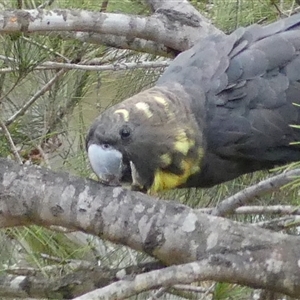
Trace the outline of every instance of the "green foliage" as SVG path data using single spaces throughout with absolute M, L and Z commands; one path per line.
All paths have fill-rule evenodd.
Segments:
M 212 20 L 215 25 L 227 33 L 231 32 L 237 28 L 243 26 L 247 26 L 254 23 L 268 23 L 278 18 L 280 14 L 284 14 L 289 15 L 295 9 L 296 5 L 295 1 L 291 0 L 277 1 L 244 0 L 205 0 L 201 1 L 197 0 L 192 0 L 191 2 L 200 10 L 205 12 L 207 17 Z
M 227 299 L 238 300 L 243 300 L 247 298 L 245 297 L 250 297 L 247 299 L 251 299 L 250 294 L 251 289 L 243 287 L 236 285 L 224 283 L 217 283 L 214 290 L 213 295 L 213 300 L 223 300 Z
M 45 229 L 37 226 L 32 226 L 30 227 L 26 227 L 11 231 L 11 235 L 21 243 L 21 244 L 26 245 L 24 248 L 27 252 L 27 257 L 29 261 L 33 261 L 37 263 L 41 258 L 41 253 L 50 256 L 55 257 L 63 261 L 69 259 L 80 259 L 84 258 L 84 248 L 78 248 L 78 244 L 75 243 L 68 239 L 64 233 L 57 232 L 50 230 Z

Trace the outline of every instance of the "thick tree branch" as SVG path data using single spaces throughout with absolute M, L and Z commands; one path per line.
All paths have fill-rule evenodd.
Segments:
M 201 21 L 199 20 L 201 20 L 206 23 L 210 23 L 210 21 L 206 18 L 194 7 L 186 0 L 145 0 L 145 1 L 150 7 L 153 12 L 166 12 L 167 15 L 171 16 L 172 12 L 174 18 L 185 20 L 186 23 L 190 22 L 191 23 L 195 22 L 196 23 Z
M 201 39 L 213 34 L 222 34 L 224 33 L 212 25 L 210 20 L 203 16 L 195 7 L 191 5 L 189 1 L 185 0 L 144 0 L 149 5 L 151 9 L 154 13 L 154 15 L 163 15 L 169 20 L 170 24 L 175 24 L 179 23 L 187 26 L 199 28 L 201 30 L 201 34 L 197 37 L 193 36 L 192 44 L 194 44 L 195 40 L 194 38 Z
M 92 300 L 123 299 L 151 289 L 163 287 L 169 288 L 178 283 L 191 283 L 197 281 L 201 281 L 213 279 L 214 280 L 218 279 L 221 281 L 224 274 L 234 282 L 238 277 L 247 277 L 247 265 L 242 272 L 242 269 L 236 270 L 234 267 L 234 261 L 230 261 L 227 255 L 221 256 L 212 257 L 208 259 L 204 259 L 198 262 L 194 262 L 182 265 L 165 268 L 161 270 L 157 270 L 135 276 L 134 278 L 128 278 L 111 284 L 105 287 L 98 289 L 76 298 L 73 300 Z
M 141 52 L 150 53 L 160 56 L 169 57 L 174 57 L 177 53 L 172 49 L 167 47 L 163 44 L 156 43 L 156 42 L 144 39 L 124 36 L 118 36 L 110 34 L 105 34 L 82 32 L 69 32 L 62 34 L 64 38 L 72 39 L 76 39 L 83 42 L 94 44 L 100 44 L 115 48 L 122 49 L 132 50 Z
M 68 10 L 58 9 L 50 11 L 38 9 L 39 10 L 26 10 L 2 11 L 0 14 L 0 34 L 7 33 L 22 32 L 29 33 L 59 31 L 68 31 L 107 34 L 135 39 L 136 38 L 153 41 L 178 51 L 182 51 L 189 48 L 198 40 L 206 37 L 208 34 L 221 32 L 203 18 L 200 18 L 201 14 L 186 17 L 183 13 L 178 14 L 169 9 L 160 9 L 155 15 L 148 17 L 109 13 L 93 12 L 81 10 Z
M 216 270 L 210 279 L 226 282 L 233 282 L 254 287 L 271 288 L 276 291 L 292 295 L 300 295 L 300 254 L 298 250 L 300 246 L 300 239 L 296 237 L 272 232 L 249 225 L 244 225 L 225 219 L 200 213 L 190 208 L 172 201 L 160 201 L 143 194 L 116 187 L 103 186 L 97 182 L 72 176 L 64 173 L 56 173 L 46 169 L 32 166 L 22 166 L 4 159 L 0 159 L 0 227 L 4 227 L 35 224 L 48 227 L 52 225 L 56 225 L 79 230 L 99 236 L 110 241 L 128 246 L 139 251 L 143 251 L 167 264 L 179 264 L 207 260 Z M 228 272 L 220 272 L 228 268 Z M 234 276 L 229 276 L 229 271 Z

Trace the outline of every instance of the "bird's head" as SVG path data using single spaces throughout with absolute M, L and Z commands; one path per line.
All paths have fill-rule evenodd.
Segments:
M 86 147 L 91 166 L 101 182 L 111 185 L 117 185 L 131 177 L 132 189 L 143 191 L 152 192 L 184 186 L 190 176 L 198 172 L 200 163 L 203 153 L 201 133 L 198 128 L 193 114 L 188 106 L 183 101 L 179 101 L 177 95 L 159 88 L 153 88 L 136 95 L 104 111 L 93 123 L 88 133 L 86 141 Z

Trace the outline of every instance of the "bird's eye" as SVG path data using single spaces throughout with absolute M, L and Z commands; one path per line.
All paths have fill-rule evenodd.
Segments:
M 122 140 L 129 138 L 131 134 L 131 130 L 128 126 L 124 126 L 124 127 L 120 129 L 119 133 L 121 137 L 121 139 L 124 139 Z
M 106 149 L 110 148 L 110 145 L 107 143 L 103 143 L 105 144 L 102 144 L 102 146 L 105 150 Z

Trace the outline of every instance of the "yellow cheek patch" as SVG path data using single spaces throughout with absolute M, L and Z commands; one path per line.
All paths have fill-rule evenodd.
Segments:
M 122 115 L 125 122 L 128 122 L 129 120 L 129 111 L 125 109 L 117 109 L 114 113 L 114 114 L 118 114 Z
M 156 96 L 154 96 L 154 100 L 158 103 L 164 106 L 164 110 L 168 118 L 168 119 L 172 119 L 176 117 L 175 116 L 174 113 L 169 110 L 169 105 L 167 101 L 162 97 Z
M 204 155 L 204 151 L 202 147 L 199 147 L 197 153 L 198 151 L 198 157 L 201 159 Z
M 141 111 L 145 114 L 147 118 L 151 118 L 153 115 L 152 111 L 150 109 L 149 105 L 147 103 L 143 102 L 139 102 L 135 104 L 136 108 Z
M 148 191 L 148 194 L 154 194 L 159 191 L 170 189 L 173 189 L 185 183 L 190 176 L 194 174 L 200 170 L 199 164 L 200 160 L 200 158 L 198 159 L 184 159 L 181 164 L 183 172 L 183 174 L 179 175 L 165 171 L 161 169 L 160 169 L 155 172 L 153 184 L 152 185 Z
M 183 154 L 183 155 L 187 155 L 188 151 L 195 145 L 195 141 L 191 139 L 188 138 L 184 130 L 182 129 L 181 128 L 178 132 L 178 133 L 176 136 L 176 141 L 174 144 L 174 149 L 179 152 Z
M 168 103 L 163 97 L 155 96 L 154 95 L 154 100 L 159 103 L 166 107 L 168 107 Z
M 161 154 L 160 158 L 162 165 L 163 169 L 164 168 L 168 166 L 172 163 L 172 158 L 170 154 L 166 153 L 162 155 Z

